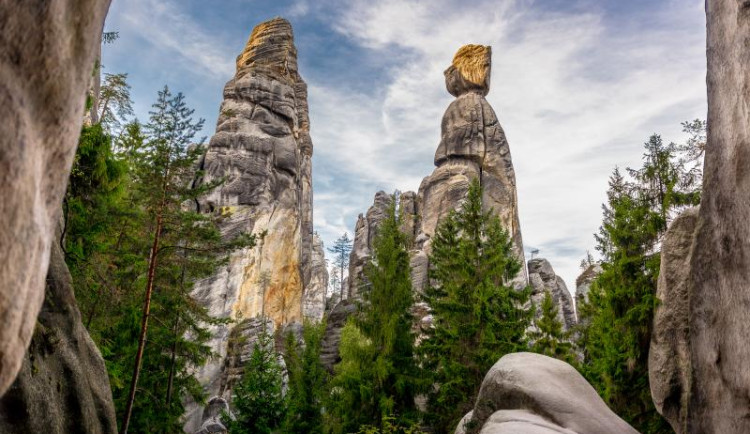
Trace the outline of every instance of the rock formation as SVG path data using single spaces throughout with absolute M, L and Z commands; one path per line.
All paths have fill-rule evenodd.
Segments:
M 42 305 L 51 244 L 80 130 L 86 93 L 110 0 L 29 0 L 0 3 L 0 139 L 0 193 L 3 199 L 0 208 L 0 396 L 10 386 L 19 370 L 34 330 L 37 315 Z
M 577 324 L 576 314 L 573 299 L 562 278 L 556 275 L 550 263 L 546 259 L 540 258 L 530 259 L 528 263 L 529 284 L 532 290 L 531 295 L 531 300 L 537 308 L 537 318 L 540 314 L 540 308 L 546 293 L 550 293 L 554 302 L 558 309 L 558 318 L 563 326 L 563 330 L 567 331 Z
M 116 419 L 108 375 L 101 355 L 82 323 L 80 314 L 74 296 L 71 278 L 58 242 L 53 242 L 51 250 L 50 261 L 46 282 L 45 299 L 35 327 L 34 333 L 19 374 L 15 381 L 0 400 L 0 433 L 47 433 L 62 434 L 74 432 L 97 433 L 104 434 L 117 432 Z
M 550 434 L 554 433 L 577 434 L 636 434 L 637 432 L 608 408 L 596 392 L 576 370 L 566 363 L 546 356 L 530 353 L 512 353 L 503 357 L 492 367 L 483 380 L 473 411 L 466 415 L 457 426 L 456 434 L 479 432 L 486 434 Z
M 654 345 L 666 354 L 674 352 L 678 358 L 684 351 L 684 329 L 689 333 L 688 357 L 678 361 L 671 368 L 654 365 L 650 372 L 651 383 L 667 385 L 670 380 L 683 381 L 682 369 L 689 369 L 688 385 L 679 384 L 659 396 L 671 399 L 661 404 L 665 415 L 677 432 L 702 433 L 750 433 L 750 370 L 747 365 L 750 358 L 750 233 L 750 115 L 747 108 L 750 103 L 750 47 L 750 2 L 734 0 L 706 0 L 707 29 L 708 130 L 703 177 L 703 191 L 690 250 L 685 248 L 681 229 L 673 231 L 675 247 L 671 253 L 666 247 L 661 251 L 673 264 L 690 263 L 688 268 L 670 270 L 669 264 L 660 292 L 664 294 L 679 293 L 685 279 L 689 303 L 687 316 L 679 313 L 684 307 L 680 301 L 668 298 L 663 299 L 656 319 L 670 319 L 656 324 Z M 666 344 L 657 337 L 675 335 L 676 342 Z M 688 387 L 687 397 L 679 388 Z
M 581 274 L 576 279 L 576 306 L 578 307 L 581 302 L 588 299 L 588 293 L 590 290 L 592 284 L 603 270 L 600 264 L 594 263 L 587 266 Z
M 260 24 L 254 28 L 245 48 L 237 58 L 235 75 L 225 86 L 215 134 L 211 139 L 201 166 L 204 183 L 224 178 L 225 183 L 200 200 L 198 205 L 201 212 L 220 212 L 224 217 L 220 227 L 223 234 L 229 237 L 241 232 L 259 234 L 257 246 L 232 254 L 229 263 L 210 278 L 197 283 L 192 295 L 215 316 L 239 321 L 259 317 L 270 318 L 278 331 L 287 323 L 300 322 L 305 318 L 320 320 L 324 311 L 327 276 L 322 243 L 312 232 L 312 181 L 311 169 L 312 143 L 309 132 L 306 84 L 299 75 L 291 25 L 285 19 L 277 18 Z M 229 398 L 229 388 L 221 388 L 231 326 L 214 326 L 211 346 L 221 357 L 200 369 L 198 377 L 210 395 Z M 192 405 L 186 431 L 196 431 L 202 410 Z
M 656 408 L 670 423 L 677 433 L 686 433 L 687 412 L 690 388 L 690 338 L 688 329 L 689 325 L 689 276 L 691 251 L 698 215 L 697 208 L 686 211 L 673 221 L 663 238 L 659 279 L 657 285 L 657 297 L 661 302 L 655 311 L 648 361 L 651 394 Z
M 411 238 L 413 246 L 411 257 L 413 287 L 419 293 L 427 284 L 428 257 L 430 241 L 441 218 L 460 206 L 467 193 L 471 179 L 478 178 L 483 188 L 483 204 L 486 210 L 492 210 L 500 219 L 512 238 L 515 253 L 522 264 L 524 259 L 519 219 L 515 176 L 508 144 L 504 133 L 492 108 L 485 99 L 490 86 L 491 47 L 476 45 L 466 45 L 458 50 L 451 65 L 444 73 L 448 92 L 456 97 L 444 114 L 441 127 L 441 139 L 434 157 L 436 168 L 430 176 L 424 178 L 417 193 L 408 191 L 398 196 L 399 208 L 404 217 L 402 229 Z M 377 192 L 373 205 L 365 216 L 360 215 L 356 225 L 354 243 L 350 261 L 349 295 L 356 297 L 362 284 L 362 269 L 372 253 L 372 241 L 390 198 L 385 192 Z M 513 283 L 519 286 L 525 286 L 527 279 L 524 270 Z
M 342 330 L 348 319 L 356 310 L 356 305 L 350 300 L 346 299 L 337 304 L 329 314 L 326 324 L 326 328 L 321 345 L 321 356 L 320 354 L 321 364 L 332 374 L 334 365 L 340 361 L 339 347 Z

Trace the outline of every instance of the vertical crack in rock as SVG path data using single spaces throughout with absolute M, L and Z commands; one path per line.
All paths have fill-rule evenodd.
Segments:
M 192 294 L 213 316 L 235 320 L 231 325 L 212 326 L 213 338 L 209 344 L 220 357 L 199 369 L 197 375 L 210 396 L 230 397 L 231 382 L 227 383 L 227 340 L 240 331 L 232 331 L 234 324 L 264 316 L 272 322 L 274 330 L 282 330 L 287 323 L 300 323 L 305 318 L 321 320 L 325 306 L 325 294 L 328 279 L 322 243 L 313 232 L 312 209 L 312 146 L 307 103 L 307 86 L 298 73 L 297 56 L 291 24 L 284 19 L 274 18 L 255 27 L 242 53 L 237 57 L 236 74 L 225 86 L 215 133 L 211 139 L 203 162 L 203 183 L 224 179 L 223 184 L 199 200 L 199 211 L 220 213 L 222 220 L 220 226 L 223 236 L 230 238 L 240 233 L 266 233 L 253 249 L 244 249 L 231 255 L 229 264 L 211 277 L 198 282 Z M 203 422 L 203 410 L 194 404 L 189 406 L 185 428 L 187 432 L 197 432 Z M 232 369 L 238 369 L 235 362 L 245 360 L 248 354 L 232 354 Z M 256 329 L 251 328 L 243 331 L 244 336 Z

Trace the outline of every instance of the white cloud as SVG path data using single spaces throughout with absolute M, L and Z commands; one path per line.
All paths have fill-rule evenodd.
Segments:
M 609 28 L 602 11 L 583 13 L 545 11 L 530 1 L 487 2 L 470 7 L 451 1 L 390 1 L 337 3 L 330 10 L 339 13 L 329 20 L 339 33 L 357 42 L 371 56 L 395 56 L 406 60 L 389 70 L 387 84 L 370 95 L 350 94 L 346 86 L 322 88 L 311 83 L 311 105 L 313 136 L 316 146 L 316 164 L 333 162 L 337 171 L 325 185 L 326 197 L 316 196 L 316 224 L 329 242 L 342 231 L 340 216 L 353 212 L 343 224 L 352 231 L 356 212 L 365 212 L 377 188 L 416 190 L 422 177 L 430 174 L 432 157 L 439 139 L 440 119 L 451 98 L 444 89 L 442 72 L 458 47 L 468 42 L 493 45 L 492 89 L 488 97 L 507 133 L 515 165 L 519 194 L 521 222 L 525 246 L 538 248 L 573 290 L 578 264 L 587 249 L 594 251 L 593 235 L 599 226 L 608 176 L 614 166 L 639 165 L 642 144 L 652 132 L 662 132 L 667 140 L 679 140 L 679 122 L 705 115 L 705 66 L 701 1 L 672 3 L 650 18 L 656 25 L 625 29 Z M 335 221 L 335 235 L 327 226 Z M 622 26 L 637 26 L 623 21 Z

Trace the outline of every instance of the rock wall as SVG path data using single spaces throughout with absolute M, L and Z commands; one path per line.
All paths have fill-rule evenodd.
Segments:
M 577 319 L 573 299 L 562 278 L 556 275 L 550 263 L 546 259 L 540 258 L 530 259 L 528 263 L 529 284 L 531 287 L 531 301 L 536 307 L 536 317 L 538 318 L 541 314 L 541 305 L 546 293 L 550 293 L 558 309 L 558 319 L 563 326 L 563 330 L 568 331 L 577 324 Z
M 45 299 L 35 327 L 30 346 L 24 358 L 20 372 L 15 381 L 0 400 L 0 433 L 45 433 L 62 434 L 76 432 L 99 434 L 117 433 L 116 417 L 108 376 L 102 356 L 84 327 L 74 296 L 71 278 L 58 242 L 54 242 L 51 248 L 50 262 L 46 280 Z
M 109 7 L 110 0 L 27 0 L 0 3 L 0 132 L 0 275 L 0 396 L 11 385 L 20 369 L 34 330 L 37 315 L 42 305 L 51 245 L 80 131 L 86 93 L 92 73 L 105 17 Z
M 430 176 L 424 178 L 417 193 L 408 191 L 399 195 L 399 209 L 405 217 L 401 228 L 412 240 L 411 258 L 413 287 L 419 293 L 427 286 L 428 254 L 430 250 L 430 241 L 441 218 L 460 206 L 466 196 L 471 180 L 478 177 L 483 188 L 483 203 L 485 210 L 492 210 L 501 220 L 513 240 L 514 251 L 521 263 L 525 262 L 520 228 L 515 176 L 508 143 L 494 111 L 485 98 L 489 90 L 491 66 L 491 47 L 478 45 L 467 45 L 458 49 L 451 66 L 444 72 L 447 91 L 457 98 L 448 107 L 443 117 L 441 128 L 441 139 L 434 158 L 436 168 Z M 360 214 L 355 229 L 355 235 L 349 270 L 349 297 L 356 297 L 364 281 L 362 271 L 372 254 L 372 241 L 391 197 L 383 192 L 377 192 L 373 205 L 364 216 Z M 524 269 L 513 283 L 518 286 L 525 286 L 528 280 Z
M 297 71 L 297 54 L 290 22 L 277 17 L 254 28 L 245 48 L 237 59 L 235 76 L 225 85 L 215 134 L 211 139 L 201 166 L 203 176 L 199 184 L 225 179 L 224 183 L 198 202 L 199 211 L 219 213 L 224 217 L 220 225 L 223 236 L 230 237 L 242 232 L 259 234 L 258 244 L 253 248 L 241 250 L 231 255 L 229 263 L 213 276 L 197 283 L 192 295 L 216 317 L 228 318 L 236 322 L 261 317 L 271 320 L 276 330 L 281 330 L 285 324 L 302 322 L 305 318 L 321 320 L 325 307 L 325 293 L 328 280 L 322 242 L 312 232 L 312 142 L 310 137 L 306 85 Z M 226 376 L 227 344 L 233 329 L 231 325 L 213 327 L 212 349 L 221 357 L 199 369 L 197 376 L 211 396 L 231 397 L 229 389 L 221 380 Z M 197 431 L 203 410 L 191 404 L 186 427 L 187 432 Z
M 512 353 L 503 357 L 489 370 L 482 383 L 474 409 L 459 422 L 455 434 L 462 434 L 479 432 L 489 434 L 550 434 L 554 433 L 575 434 L 638 434 L 635 430 L 610 410 L 591 385 L 571 366 L 559 360 L 533 353 Z
M 681 282 L 686 279 L 689 304 L 686 325 L 679 314 L 680 304 L 665 298 L 657 316 L 670 315 L 676 320 L 656 323 L 655 337 L 673 334 L 679 337 L 684 329 L 689 330 L 689 360 L 679 361 L 684 366 L 689 366 L 690 371 L 688 396 L 682 399 L 682 393 L 671 393 L 663 396 L 680 396 L 680 408 L 663 405 L 662 410 L 676 431 L 694 433 L 731 433 L 750 432 L 750 370 L 747 365 L 750 357 L 750 230 L 750 113 L 747 108 L 750 103 L 750 6 L 747 1 L 729 0 L 706 0 L 707 29 L 708 130 L 703 177 L 703 194 L 690 250 L 682 248 L 671 252 L 663 248 L 663 255 L 676 255 L 671 261 L 687 261 L 689 267 L 673 271 L 664 284 L 674 286 L 668 292 L 680 291 Z M 672 377 L 681 378 L 680 370 L 665 369 L 653 364 L 650 374 L 651 383 L 664 384 Z M 683 349 L 679 341 L 673 348 L 665 347 L 657 340 L 653 343 L 667 352 L 681 353 Z

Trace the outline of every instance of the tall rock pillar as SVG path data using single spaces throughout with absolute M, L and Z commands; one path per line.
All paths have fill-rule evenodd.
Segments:
M 750 3 L 746 0 L 706 0 L 707 43 L 708 134 L 706 143 L 702 199 L 698 212 L 690 211 L 674 221 L 664 240 L 662 255 L 663 259 L 658 292 L 662 302 L 657 309 L 651 346 L 650 377 L 656 405 L 678 433 L 750 433 L 750 341 L 750 168 L 750 25 Z
M 262 316 L 271 321 L 273 330 L 282 330 L 284 325 L 308 319 L 321 320 L 324 311 L 327 276 L 322 244 L 313 232 L 312 211 L 312 141 L 310 137 L 306 85 L 297 70 L 297 52 L 290 23 L 277 17 L 255 27 L 244 49 L 237 59 L 235 76 L 225 85 L 216 130 L 201 165 L 203 184 L 223 179 L 224 183 L 198 202 L 199 211 L 219 213 L 224 217 L 220 227 L 223 235 L 229 237 L 241 232 L 259 235 L 256 247 L 232 253 L 228 265 L 221 268 L 215 275 L 196 284 L 192 296 L 209 309 L 213 316 L 234 320 L 234 324 L 214 326 L 211 346 L 221 357 L 201 368 L 197 376 L 210 394 L 229 399 L 232 391 L 222 386 L 226 381 L 227 340 L 234 326 L 241 335 L 259 329 L 251 326 Z M 193 408 L 193 414 L 188 415 L 187 432 L 194 432 L 200 425 L 200 409 Z M 242 354 L 232 356 L 244 360 Z

